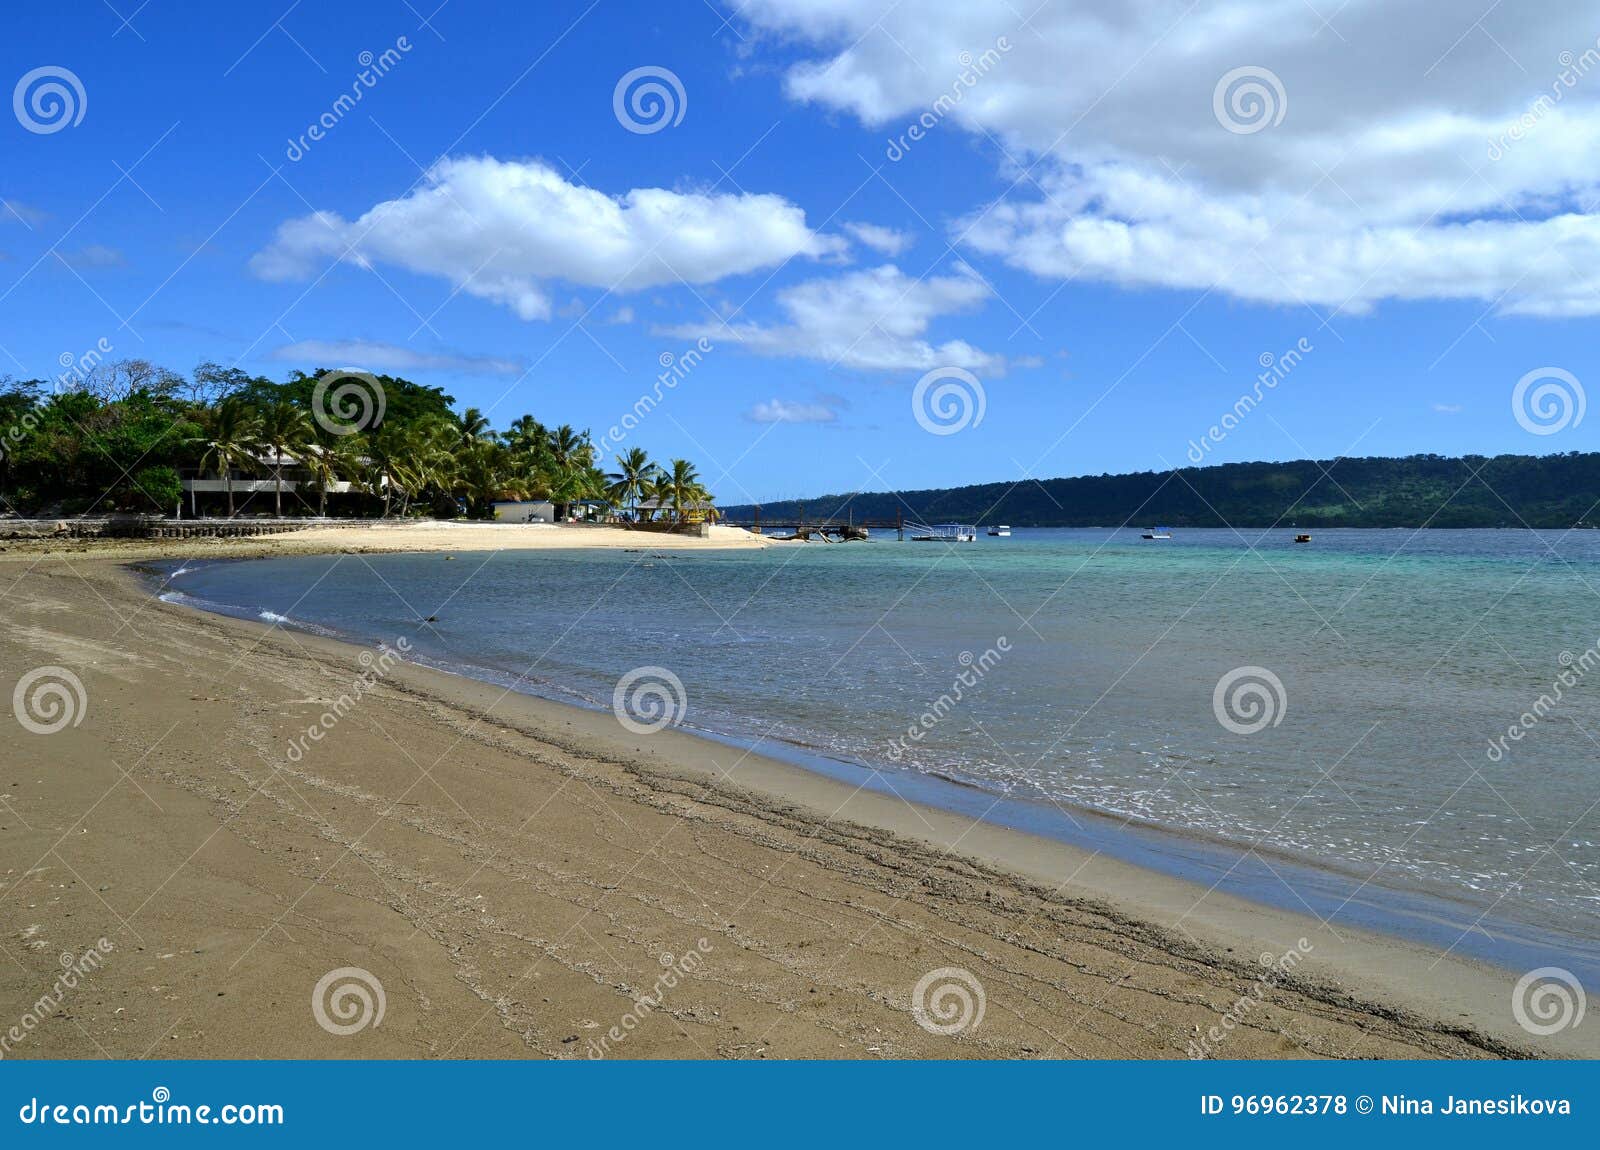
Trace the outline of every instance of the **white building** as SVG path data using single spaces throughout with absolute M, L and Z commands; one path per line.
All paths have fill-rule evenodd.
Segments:
M 495 520 L 500 522 L 537 523 L 555 523 L 555 508 L 553 503 L 548 501 L 496 501 L 492 504 Z

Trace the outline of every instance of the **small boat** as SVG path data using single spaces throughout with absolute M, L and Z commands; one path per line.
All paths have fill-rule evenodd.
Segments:
M 909 538 L 913 541 L 954 542 L 971 542 L 976 540 L 977 534 L 976 526 L 960 524 L 940 524 L 934 525 L 906 524 L 913 532 Z
M 1312 539 L 1311 535 L 1303 533 L 1294 536 L 1294 542 L 1298 544 L 1303 544 L 1310 543 Z
M 1141 537 L 1146 540 L 1169 540 L 1173 537 L 1168 529 L 1158 527 L 1145 531 Z
M 996 525 L 988 528 L 987 534 L 991 537 L 1010 537 L 1011 533 L 1011 528 L 1006 525 Z

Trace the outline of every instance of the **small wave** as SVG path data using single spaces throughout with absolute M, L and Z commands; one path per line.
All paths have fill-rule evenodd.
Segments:
M 261 610 L 258 614 L 258 618 L 271 623 L 281 623 L 286 624 L 291 622 L 289 617 L 275 613 L 269 610 Z
M 170 574 L 169 578 L 175 578 L 179 576 L 185 575 L 190 573 L 192 569 L 186 565 L 185 565 Z

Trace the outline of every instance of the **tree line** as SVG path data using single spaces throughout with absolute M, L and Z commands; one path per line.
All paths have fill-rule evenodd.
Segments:
M 910 520 L 1046 527 L 1097 527 L 1165 525 L 1175 527 L 1524 527 L 1559 529 L 1600 523 L 1600 453 L 1572 452 L 1545 456 L 1516 455 L 1447 457 L 1428 453 L 1398 458 L 1375 457 L 1226 464 L 1172 471 L 1074 477 L 883 493 L 836 494 L 762 504 L 761 517 L 772 522 L 805 516 L 809 519 L 895 520 L 897 513 Z M 755 516 L 753 504 L 723 508 L 728 519 L 744 523 Z
M 544 500 L 563 518 L 579 502 L 604 499 L 629 518 L 679 520 L 707 512 L 712 500 L 692 462 L 679 458 L 657 465 L 642 448 L 630 448 L 609 461 L 599 460 L 588 432 L 522 415 L 498 431 L 476 407 L 456 413 L 453 398 L 440 389 L 390 375 L 298 370 L 282 383 L 206 362 L 187 377 L 140 359 L 85 363 L 56 381 L 0 378 L 0 514 L 65 516 L 119 512 L 168 513 L 182 500 L 184 475 L 222 480 L 227 515 L 320 515 L 328 513 L 330 491 L 339 490 L 341 515 L 492 518 L 496 500 Z M 263 489 L 235 492 L 235 477 L 267 481 Z

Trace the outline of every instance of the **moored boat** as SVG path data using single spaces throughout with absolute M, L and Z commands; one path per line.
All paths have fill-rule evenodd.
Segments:
M 913 541 L 956 542 L 973 542 L 977 536 L 976 525 L 954 524 L 938 524 L 934 525 L 908 524 L 913 533 L 908 537 Z

